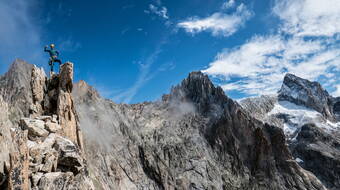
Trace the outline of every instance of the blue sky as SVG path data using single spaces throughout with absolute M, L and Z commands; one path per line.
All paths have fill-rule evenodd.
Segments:
M 275 93 L 281 85 L 284 74 L 290 72 L 311 80 L 318 80 L 335 96 L 340 96 L 339 74 L 340 49 L 339 45 L 340 35 L 340 3 L 336 0 L 280 0 L 243 1 L 239 0 L 187 0 L 183 1 L 165 0 L 124 0 L 120 1 L 104 0 L 93 1 L 85 0 L 59 0 L 49 1 L 27 0 L 0 0 L 0 70 L 5 73 L 10 63 L 17 57 L 46 68 L 48 57 L 42 50 L 45 44 L 55 43 L 63 61 L 71 61 L 75 63 L 75 80 L 84 80 L 98 89 L 101 95 L 116 102 L 133 103 L 158 99 L 173 86 L 177 84 L 192 71 L 201 70 L 209 75 L 214 82 L 225 90 L 228 95 L 236 99 L 255 95 Z

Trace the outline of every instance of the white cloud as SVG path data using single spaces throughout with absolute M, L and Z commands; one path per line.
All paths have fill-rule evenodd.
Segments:
M 32 15 L 35 10 L 37 2 L 36 0 L 0 0 L 0 61 L 2 66 L 7 65 L 11 62 L 16 58 L 21 58 L 32 63 L 38 64 L 43 62 L 43 53 L 41 39 L 40 29 L 37 23 L 34 19 Z
M 149 7 L 149 11 L 152 13 L 157 15 L 162 18 L 167 20 L 168 18 L 169 20 L 168 12 L 167 8 L 163 6 L 158 7 L 152 4 L 150 4 Z
M 227 1 L 223 3 L 222 8 L 223 9 L 228 9 L 234 7 L 236 3 L 235 4 L 235 0 L 227 0 Z
M 336 85 L 336 90 L 331 94 L 336 97 L 340 97 L 340 85 Z
M 220 79 L 222 88 L 227 91 L 233 90 L 245 93 L 247 95 L 271 94 L 277 92 L 281 85 L 284 75 L 288 72 L 310 80 L 317 80 L 324 81 L 324 85 L 330 88 L 334 88 L 340 81 L 337 76 L 340 76 L 340 57 L 339 36 L 334 34 L 339 33 L 340 29 L 339 21 L 340 15 L 340 4 L 332 0 L 325 2 L 310 0 L 284 0 L 282 1 L 277 1 L 273 9 L 273 13 L 277 15 L 281 21 L 277 33 L 272 35 L 254 36 L 242 45 L 231 49 L 222 50 L 204 71 L 209 74 Z
M 332 77 L 335 75 L 329 75 L 333 68 L 337 66 L 339 62 L 333 60 L 340 60 L 340 51 L 337 49 L 333 49 L 317 40 L 315 41 L 308 41 L 301 38 L 292 37 L 288 39 L 284 38 L 278 35 L 272 36 L 256 36 L 246 43 L 241 46 L 231 50 L 227 49 L 218 54 L 216 58 L 204 72 L 217 77 L 221 77 L 225 79 L 226 84 L 221 86 L 225 90 L 236 90 L 251 95 L 275 93 L 279 88 L 285 73 L 289 72 L 310 80 L 316 80 L 319 76 Z M 237 82 L 230 82 L 230 78 L 238 78 Z
M 340 32 L 340 0 L 283 0 L 277 1 L 276 5 L 272 11 L 284 21 L 284 25 L 282 29 L 286 32 L 297 35 L 302 36 L 331 36 Z
M 205 18 L 200 18 L 196 17 L 190 18 L 184 21 L 177 24 L 178 27 L 185 29 L 186 32 L 194 34 L 205 31 L 209 31 L 215 36 L 221 35 L 225 36 L 229 36 L 235 33 L 239 28 L 243 26 L 248 19 L 252 16 L 252 13 L 248 10 L 244 4 L 238 6 L 236 11 L 232 14 L 225 14 L 221 12 L 217 12 Z

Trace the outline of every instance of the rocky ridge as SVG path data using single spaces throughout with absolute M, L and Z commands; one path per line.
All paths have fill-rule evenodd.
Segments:
M 131 105 L 113 103 L 100 97 L 97 92 L 83 81 L 75 85 L 74 95 L 82 129 L 84 131 L 85 149 L 91 173 L 97 189 L 326 189 L 314 175 L 300 167 L 291 155 L 285 143 L 285 138 L 281 129 L 267 124 L 263 124 L 252 117 L 235 102 L 226 96 L 221 88 L 213 85 L 207 76 L 199 72 L 193 72 L 179 85 L 173 88 L 170 94 L 163 96 L 162 100 Z
M 314 174 L 302 168 L 289 151 L 283 130 L 273 125 L 263 123 L 254 117 L 236 102 L 226 96 L 220 87 L 215 87 L 206 75 L 199 72 L 193 72 L 159 101 L 136 104 L 116 104 L 101 97 L 94 88 L 81 81 L 73 86 L 73 65 L 69 63 L 62 64 L 59 75 L 52 75 L 48 80 L 43 70 L 19 60 L 17 60 L 6 74 L 0 78 L 0 127 L 0 146 L 3 150 L 0 154 L 0 189 L 163 189 L 297 189 L 327 189 Z M 85 133 L 83 139 L 81 130 Z
M 79 125 L 73 105 L 72 93 L 73 64 L 67 63 L 61 66 L 59 75 L 53 74 L 49 80 L 43 70 L 19 60 L 16 60 L 9 71 L 1 78 L 0 83 L 3 84 L 0 89 L 2 99 L 1 103 L 4 104 L 1 121 L 1 128 L 6 134 L 0 144 L 2 148 L 2 153 L 10 155 L 1 157 L 0 162 L 4 166 L 0 172 L 1 180 L 0 185 L 1 189 L 21 189 L 25 190 L 32 189 L 94 189 L 92 182 L 88 176 L 86 163 L 81 149 L 82 145 Z M 10 142 L 13 146 L 7 146 Z M 9 94 L 13 98 L 8 98 Z

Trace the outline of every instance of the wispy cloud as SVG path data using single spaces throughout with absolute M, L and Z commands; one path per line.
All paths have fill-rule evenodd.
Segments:
M 242 27 L 245 23 L 253 14 L 248 10 L 244 4 L 240 4 L 237 8 L 235 12 L 231 14 L 226 14 L 222 12 L 217 12 L 205 18 L 193 17 L 187 19 L 177 24 L 178 27 L 185 29 L 186 32 L 193 34 L 199 33 L 205 31 L 211 32 L 215 37 L 220 35 L 225 36 L 229 36 L 233 34 Z
M 60 52 L 61 51 L 70 52 L 74 52 L 78 50 L 78 49 L 82 47 L 82 45 L 78 42 L 74 40 L 73 39 L 72 37 L 68 37 L 68 38 L 61 40 L 59 40 L 60 43 L 58 44 Z
M 158 16 L 163 19 L 168 20 L 169 18 L 168 11 L 166 7 L 161 5 L 161 3 L 159 0 L 158 4 L 156 1 L 157 5 L 149 4 L 149 9 L 144 11 L 145 13 L 149 14 L 153 14 Z
M 11 62 L 16 58 L 21 58 L 33 63 L 37 64 L 41 63 L 43 59 L 43 55 L 41 39 L 41 32 L 38 26 L 37 21 L 35 21 L 32 15 L 34 12 L 36 7 L 35 7 L 38 2 L 35 0 L 0 0 L 0 58 L 1 66 L 3 67 Z
M 121 93 L 120 93 L 112 98 L 114 101 L 119 102 L 130 103 L 131 101 L 135 96 L 140 88 L 147 82 L 152 78 L 152 74 L 150 77 L 150 68 L 151 66 L 157 58 L 160 52 L 160 47 L 159 49 L 155 49 L 157 50 L 149 56 L 145 62 L 145 64 L 140 64 L 140 72 L 138 77 L 135 83 L 128 89 Z
M 334 19 L 339 17 L 340 13 L 340 6 L 334 7 L 338 3 L 333 4 L 321 1 L 286 0 L 282 1 L 277 1 L 273 9 L 273 13 L 282 21 L 275 35 L 254 36 L 241 46 L 221 51 L 214 60 L 204 72 L 220 79 L 222 87 L 227 91 L 232 90 L 238 91 L 250 95 L 254 95 L 275 93 L 280 87 L 284 74 L 289 72 L 310 80 L 316 80 L 321 79 L 334 82 L 331 84 L 327 83 L 328 86 L 334 88 L 340 81 L 337 79 L 340 74 L 340 69 L 339 65 L 340 59 L 339 34 L 340 30 L 336 29 L 339 25 L 339 20 Z
M 222 6 L 222 9 L 228 9 L 234 7 L 236 5 L 235 0 L 228 0 L 224 2 Z
M 163 6 L 161 7 L 157 7 L 151 4 L 149 6 L 149 11 L 150 9 L 151 13 L 153 13 L 165 19 L 169 19 L 168 12 L 167 8 Z
M 130 103 L 136 95 L 141 88 L 149 81 L 155 77 L 159 72 L 165 71 L 165 68 L 173 68 L 173 64 L 167 65 L 161 65 L 158 69 L 151 71 L 151 67 L 155 62 L 158 58 L 159 54 L 162 52 L 162 48 L 163 46 L 166 42 L 166 40 L 164 40 L 160 42 L 160 43 L 156 48 L 153 53 L 148 56 L 145 61 L 142 61 L 138 62 L 139 67 L 140 71 L 138 76 L 135 82 L 131 87 L 127 89 L 122 92 L 115 95 L 111 98 L 113 101 L 118 102 Z

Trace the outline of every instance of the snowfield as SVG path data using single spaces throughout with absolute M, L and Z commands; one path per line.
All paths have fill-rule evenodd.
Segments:
M 332 123 L 332 122 L 325 119 L 324 118 L 320 113 L 312 109 L 308 108 L 304 106 L 297 105 L 288 101 L 278 101 L 274 106 L 274 107 L 268 114 L 268 116 L 272 116 L 275 115 L 280 117 L 281 119 L 283 116 L 284 122 L 284 130 L 285 134 L 289 137 L 294 135 L 304 124 L 310 123 L 314 123 L 319 127 L 330 133 L 334 131 L 335 130 L 339 130 L 340 128 L 340 122 L 336 123 Z

